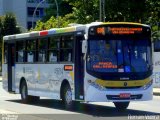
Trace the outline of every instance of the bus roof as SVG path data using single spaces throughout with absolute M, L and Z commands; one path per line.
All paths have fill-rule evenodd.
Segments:
M 75 32 L 78 31 L 76 32 L 81 31 L 85 31 L 86 25 L 79 25 L 71 27 L 59 28 L 55 28 L 47 30 L 40 31 L 36 31 L 25 33 L 12 35 L 4 36 L 3 39 L 4 41 L 11 40 L 21 39 L 25 38 L 36 37 L 46 36 L 49 35 L 53 35 L 61 33 Z M 103 25 L 118 24 L 123 24 L 134 25 L 138 25 L 142 26 L 149 27 L 148 25 L 138 23 L 128 22 L 94 22 L 90 24 L 86 24 L 90 26 L 97 25 Z
M 47 30 L 40 31 L 36 31 L 25 33 L 12 35 L 4 36 L 3 39 L 4 41 L 11 40 L 26 38 L 33 37 L 39 37 L 44 36 L 57 34 L 62 33 L 66 33 L 73 32 L 78 31 L 76 32 L 80 31 L 84 31 L 85 29 L 85 25 L 79 25 L 77 26 L 70 27 L 60 28 L 55 28 Z

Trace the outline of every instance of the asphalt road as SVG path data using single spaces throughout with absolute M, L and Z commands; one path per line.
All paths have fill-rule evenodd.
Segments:
M 90 104 L 75 102 L 73 110 L 66 110 L 61 102 L 61 101 L 43 98 L 37 103 L 33 104 L 22 104 L 20 100 L 20 95 L 16 94 L 10 94 L 6 92 L 2 89 L 2 84 L 0 81 L 0 120 L 5 120 L 5 118 L 9 118 L 13 120 L 65 120 L 113 120 L 138 119 L 160 119 L 160 96 L 154 96 L 154 98 L 152 101 L 140 102 L 132 102 L 129 107 L 125 112 L 121 112 L 117 111 L 112 103 L 90 103 Z

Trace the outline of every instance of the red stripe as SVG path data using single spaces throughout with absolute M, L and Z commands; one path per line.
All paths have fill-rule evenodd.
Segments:
M 48 31 L 41 31 L 40 34 L 40 36 L 43 36 L 48 35 Z

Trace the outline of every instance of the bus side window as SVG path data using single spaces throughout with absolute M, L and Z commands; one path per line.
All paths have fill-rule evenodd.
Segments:
M 47 56 L 46 58 L 47 53 L 47 49 L 48 45 L 47 46 L 48 42 L 48 38 L 42 38 L 44 39 L 39 39 L 38 42 L 38 62 L 46 62 L 47 60 L 46 61 Z
M 160 52 L 160 40 L 155 40 L 154 43 L 154 52 Z
M 16 44 L 16 62 L 24 62 L 24 56 L 25 46 L 25 42 L 23 41 L 17 41 Z
M 34 62 L 35 61 L 36 53 L 36 40 L 28 40 L 26 44 L 28 45 L 26 45 L 27 47 L 26 53 L 27 57 L 27 62 Z
M 60 41 L 60 37 L 56 36 L 54 36 L 50 38 L 49 41 L 48 57 L 49 62 L 58 62 L 59 60 L 59 55 Z
M 4 43 L 4 54 L 3 52 L 4 56 L 4 63 L 7 63 L 8 59 L 7 61 L 7 43 Z
M 73 45 L 74 36 L 72 35 L 68 36 L 62 36 L 61 44 L 60 53 L 60 61 L 63 62 L 71 62 L 73 58 L 73 49 L 74 43 Z

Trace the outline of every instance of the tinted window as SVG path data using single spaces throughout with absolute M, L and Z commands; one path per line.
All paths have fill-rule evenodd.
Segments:
M 67 62 L 71 62 L 73 57 L 73 47 L 74 43 L 73 45 L 74 36 L 63 36 L 61 42 L 60 57 L 60 61 L 64 62 L 62 61 Z
M 47 59 L 46 60 L 47 56 L 46 58 L 47 53 L 48 41 L 48 39 L 46 38 L 42 39 L 39 39 L 38 42 L 38 61 L 41 62 L 45 62 Z
M 26 42 L 27 46 L 26 54 L 27 56 L 27 62 L 34 62 L 36 57 L 36 40 L 29 40 Z
M 16 62 L 24 62 L 24 58 L 25 48 L 25 42 L 23 41 L 20 41 L 16 42 Z

